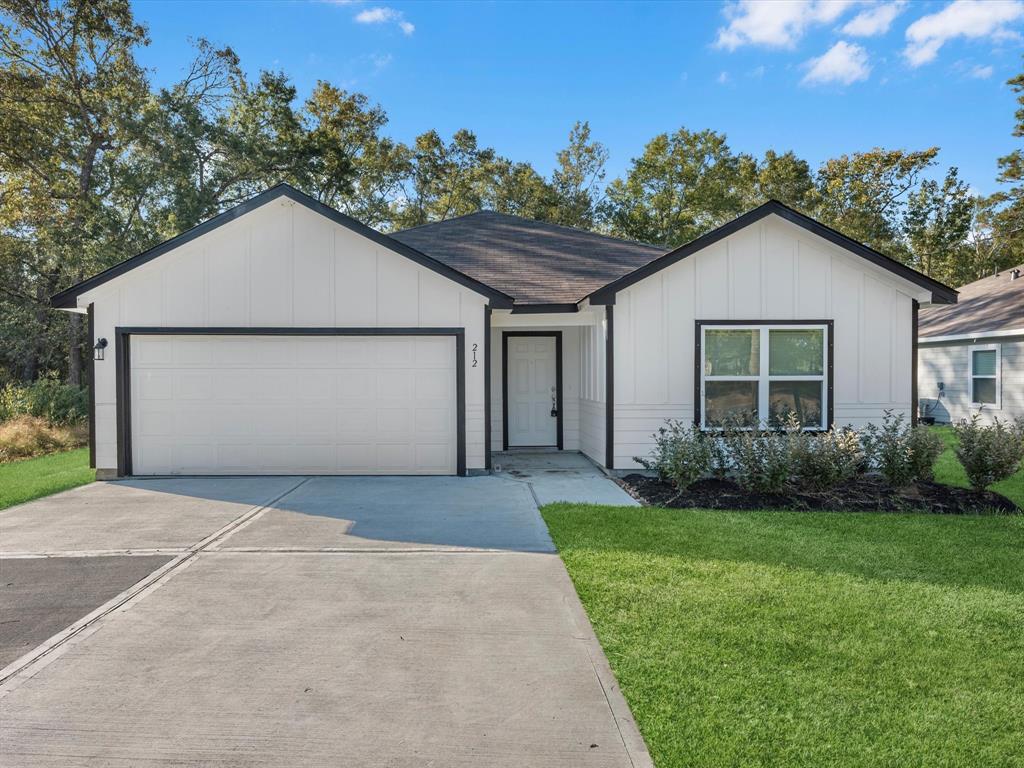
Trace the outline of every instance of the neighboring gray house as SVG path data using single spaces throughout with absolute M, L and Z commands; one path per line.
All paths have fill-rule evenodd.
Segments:
M 777 202 L 769 202 L 684 246 L 670 250 L 488 211 L 385 235 L 283 185 L 52 297 L 57 308 L 87 314 L 97 359 L 93 363 L 92 456 L 100 477 L 164 474 L 461 474 L 489 471 L 493 452 L 522 447 L 580 451 L 609 470 L 635 469 L 634 457 L 650 451 L 652 433 L 669 417 L 711 425 L 733 413 L 755 410 L 763 421 L 776 411 L 797 410 L 814 426 L 875 423 L 888 408 L 909 415 L 913 411 L 914 327 L 918 304 L 955 302 L 955 291 Z
M 955 422 L 979 413 L 984 420 L 1024 417 L 1024 264 L 966 285 L 959 289 L 959 299 L 956 305 L 926 307 L 920 311 L 918 336 L 919 346 L 918 391 L 922 416 L 933 416 L 938 423 Z

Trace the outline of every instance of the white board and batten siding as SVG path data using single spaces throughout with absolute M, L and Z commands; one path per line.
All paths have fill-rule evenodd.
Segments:
M 615 469 L 637 468 L 633 457 L 646 455 L 652 447 L 651 436 L 667 417 L 692 422 L 694 416 L 695 320 L 834 320 L 834 423 L 859 427 L 880 419 L 886 409 L 911 415 L 912 301 L 928 301 L 929 295 L 916 286 L 827 241 L 776 216 L 770 216 L 618 292 L 614 312 L 614 369 Z
M 94 303 L 95 335 L 110 340 L 105 360 L 96 364 L 96 467 L 107 470 L 117 466 L 116 441 L 115 327 L 286 328 L 325 327 L 394 328 L 464 328 L 466 351 L 466 466 L 471 469 L 484 468 L 484 367 L 481 359 L 474 368 L 469 353 L 475 343 L 483 350 L 485 297 L 446 278 L 298 204 L 282 199 L 266 204 L 78 297 L 79 307 Z M 377 346 L 366 354 L 381 355 Z
M 1008 337 L 987 337 L 983 335 L 968 340 L 940 343 L 930 343 L 923 337 L 919 344 L 918 387 L 920 401 L 929 414 L 941 423 L 954 423 L 977 415 L 985 422 L 991 422 L 995 417 L 1005 422 L 1024 417 L 1024 335 Z M 969 354 L 973 346 L 996 346 L 999 351 L 999 378 L 1000 400 L 999 404 L 973 405 L 971 401 Z M 940 382 L 945 386 L 940 398 L 938 387 Z

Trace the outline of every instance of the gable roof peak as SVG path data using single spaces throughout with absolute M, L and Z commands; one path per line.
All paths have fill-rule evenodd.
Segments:
M 457 269 L 370 227 L 298 190 L 289 184 L 281 182 L 166 241 L 123 261 L 52 296 L 50 300 L 51 306 L 61 309 L 76 309 L 78 296 L 101 285 L 166 253 L 182 246 L 278 199 L 284 197 L 408 259 L 488 298 L 494 307 L 512 307 L 512 297 L 463 273 Z

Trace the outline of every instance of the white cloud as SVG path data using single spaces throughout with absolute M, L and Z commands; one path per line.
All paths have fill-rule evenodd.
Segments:
M 402 12 L 389 7 L 376 7 L 363 10 L 356 14 L 355 19 L 356 23 L 369 24 L 382 24 L 393 23 L 397 25 L 406 36 L 412 35 L 415 30 L 415 26 L 411 23 L 406 21 Z
M 1024 3 L 1019 0 L 956 0 L 938 12 L 920 17 L 906 29 L 907 45 L 903 54 L 914 68 L 934 60 L 942 46 L 948 41 L 958 37 L 1003 39 L 1017 35 L 1014 31 L 1007 29 L 1005 25 L 1024 16 Z
M 895 2 L 884 3 L 876 5 L 859 13 L 842 27 L 842 32 L 849 35 L 861 37 L 867 37 L 885 34 L 897 16 L 905 10 L 906 0 L 895 0 Z
M 731 78 L 730 79 L 729 73 L 725 71 L 721 71 L 717 77 L 716 80 L 718 83 L 723 85 L 729 83 Z
M 839 41 L 824 54 L 805 63 L 807 72 L 801 83 L 810 85 L 832 83 L 840 83 L 844 85 L 867 79 L 871 71 L 867 53 L 863 47 L 844 41 Z
M 393 55 L 389 53 L 384 54 L 373 54 L 369 57 L 375 72 L 380 72 L 389 66 L 393 60 Z
M 854 0 L 776 0 L 772 2 L 757 0 L 737 0 L 726 5 L 723 11 L 729 22 L 727 26 L 719 28 L 715 46 L 732 51 L 744 45 L 760 45 L 770 47 L 793 48 L 810 26 L 833 23 L 854 4 Z
M 980 65 L 974 65 L 968 72 L 969 77 L 977 79 L 986 79 L 992 76 L 994 72 L 993 66 L 989 65 L 984 66 Z

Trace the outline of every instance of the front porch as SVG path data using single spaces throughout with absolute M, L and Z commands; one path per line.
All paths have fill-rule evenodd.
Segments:
M 581 452 L 573 450 L 551 449 L 512 449 L 492 454 L 493 470 L 496 475 L 528 484 L 538 506 L 561 501 L 576 503 L 617 506 L 637 506 L 638 502 L 626 492 L 605 473 L 601 467 Z
M 499 452 L 506 459 L 519 449 L 530 449 L 534 457 L 548 456 L 548 452 L 563 451 L 590 465 L 606 466 L 606 330 L 605 307 L 583 307 L 577 312 L 528 313 L 496 310 L 491 315 L 489 368 L 488 372 L 490 401 L 489 444 L 494 469 L 498 470 Z M 522 457 L 515 460 L 523 468 Z

